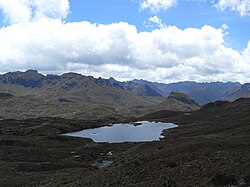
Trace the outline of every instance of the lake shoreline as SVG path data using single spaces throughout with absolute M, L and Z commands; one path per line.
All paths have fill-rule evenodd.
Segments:
M 121 123 L 109 124 L 109 125 L 96 128 L 86 129 L 80 131 L 62 134 L 62 136 L 67 136 L 92 139 L 94 142 L 99 143 L 113 143 L 136 142 L 144 142 L 159 141 L 165 137 L 162 134 L 164 130 L 178 127 L 178 125 L 175 125 L 171 123 L 154 122 L 144 121 L 137 121 L 139 122 Z
M 246 186 L 250 186 L 250 171 L 249 167 L 250 161 L 250 128 L 249 124 L 250 118 L 249 104 L 250 100 L 240 100 L 227 106 L 210 105 L 201 110 L 192 112 L 188 116 L 183 113 L 174 113 L 166 111 L 161 111 L 147 115 L 139 119 L 122 119 L 118 122 L 143 120 L 172 122 L 180 126 L 163 132 L 164 139 L 156 142 L 122 143 L 115 144 L 103 143 L 95 143 L 89 139 L 60 136 L 60 134 L 90 128 L 100 127 L 104 124 L 116 123 L 118 121 L 102 120 L 85 121 L 57 118 L 41 118 L 22 120 L 0 120 L 0 161 L 1 165 L 0 172 L 1 176 L 0 181 L 1 186 L 97 186 L 109 184 L 115 186 L 162 186 L 170 184 L 177 187 L 196 186 L 209 186 L 234 185 L 229 182 L 237 183 L 241 182 Z M 106 166 L 107 162 L 109 167 L 101 169 L 97 168 Z M 237 112 L 234 110 L 237 105 Z

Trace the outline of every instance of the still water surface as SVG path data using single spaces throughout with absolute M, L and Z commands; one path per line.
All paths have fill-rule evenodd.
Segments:
M 63 135 L 77 137 L 89 138 L 96 142 L 120 143 L 123 142 L 139 142 L 158 141 L 162 138 L 164 138 L 165 137 L 161 135 L 163 130 L 178 127 L 172 123 L 151 122 L 145 121 L 141 121 L 143 122 L 128 123 L 118 124 L 113 124 L 111 125 L 98 128 L 82 130 L 82 131 L 75 132 L 63 134 Z

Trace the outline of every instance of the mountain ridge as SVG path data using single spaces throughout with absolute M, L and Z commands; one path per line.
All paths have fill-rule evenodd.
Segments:
M 242 85 L 241 86 L 234 89 L 235 90 L 231 90 L 231 91 L 226 93 L 223 99 L 226 100 L 230 101 L 234 101 L 240 98 L 250 98 L 250 83 L 246 83 Z
M 185 81 L 174 83 L 167 83 L 169 84 L 153 82 L 143 80 L 139 80 L 135 79 L 133 82 L 146 84 L 157 90 L 161 94 L 166 96 L 170 94 L 172 92 L 181 92 L 185 93 L 190 96 L 190 97 L 196 101 L 201 104 L 206 104 L 210 102 L 212 102 L 223 99 L 224 95 L 229 91 L 236 87 L 242 86 L 241 85 L 241 84 L 237 82 L 225 82 L 227 83 L 221 82 L 206 82 L 202 83 L 193 81 Z
M 11 94 L 15 97 L 10 97 L 1 101 L 0 104 L 0 117 L 5 118 L 19 118 L 42 117 L 46 116 L 49 117 L 80 118 L 91 118 L 94 116 L 97 118 L 101 118 L 108 115 L 114 117 L 119 116 L 123 113 L 129 112 L 126 108 L 137 106 L 147 106 L 157 104 L 163 100 L 160 98 L 154 98 L 140 97 L 125 91 L 122 89 L 111 85 L 108 80 L 100 78 L 95 78 L 91 76 L 84 76 L 80 74 L 72 73 L 66 73 L 62 75 L 43 75 L 34 70 L 29 70 L 25 72 L 20 72 L 8 73 L 0 76 L 0 93 Z
M 121 89 L 127 92 L 137 96 L 167 97 L 171 92 L 181 92 L 186 94 L 196 101 L 201 104 L 205 104 L 219 100 L 223 99 L 233 90 L 237 90 L 242 85 L 237 82 L 203 82 L 203 83 L 192 81 L 186 81 L 166 84 L 164 83 L 152 82 L 140 79 L 141 80 L 135 79 L 130 81 L 126 81 L 120 82 L 111 77 L 108 79 L 100 78 L 95 78 L 92 76 L 87 76 L 72 72 L 61 74 L 63 75 L 51 75 L 53 74 L 44 75 L 40 73 L 36 70 L 28 70 L 24 72 L 16 71 L 18 72 L 11 72 L 1 75 L 0 76 L 0 82 L 4 84 L 18 85 L 30 88 L 42 88 L 47 87 L 47 89 L 52 89 L 51 87 L 64 90 L 75 90 L 79 88 L 85 88 L 96 85 L 99 86 L 104 86 Z
M 200 109 L 201 106 L 194 100 L 191 97 L 184 93 L 178 92 L 171 92 L 169 96 L 161 103 L 157 106 L 159 111 L 162 110 L 167 109 L 171 111 L 183 111 L 187 112 L 196 110 Z
M 3 93 L 3 98 L 1 103 L 0 101 L 0 117 L 5 119 L 10 117 L 17 119 L 21 118 L 44 117 L 82 118 L 87 119 L 95 117 L 96 118 L 102 118 L 106 117 L 111 118 L 122 118 L 122 116 L 126 116 L 136 117 L 160 109 L 164 110 L 185 111 L 195 110 L 198 108 L 190 103 L 185 103 L 177 98 L 173 99 L 168 99 L 169 101 L 164 103 L 165 98 L 156 93 L 150 86 L 132 82 L 132 81 L 120 84 L 119 82 L 114 79 L 95 78 L 91 76 L 86 76 L 72 72 L 59 75 L 43 75 L 34 70 L 28 70 L 25 72 L 10 72 L 0 76 L 0 93 Z M 153 95 L 153 97 L 149 97 L 148 95 Z M 186 100 L 189 97 L 185 96 Z

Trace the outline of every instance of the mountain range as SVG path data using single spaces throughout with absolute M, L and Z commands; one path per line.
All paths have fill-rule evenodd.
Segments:
M 140 97 L 125 91 L 121 88 L 110 85 L 109 81 L 100 78 L 96 78 L 89 76 L 85 76 L 74 73 L 67 73 L 60 76 L 56 75 L 43 75 L 34 70 L 29 70 L 25 72 L 19 72 L 7 73 L 0 76 L 0 91 L 2 95 L 6 94 L 10 94 L 14 97 L 2 97 L 0 104 L 0 115 L 3 118 L 7 118 L 11 116 L 13 118 L 39 117 L 44 116 L 63 117 L 67 118 L 69 117 L 73 118 L 81 116 L 81 118 L 86 118 L 95 116 L 97 118 L 107 114 L 111 115 L 113 118 L 121 113 L 120 111 L 126 112 L 125 108 L 137 106 L 147 106 L 159 103 L 164 99 L 160 98 Z
M 109 117 L 107 118 L 121 118 L 121 115 L 132 116 L 138 116 L 158 110 L 190 111 L 199 109 L 200 105 L 208 103 L 213 101 L 225 99 L 230 100 L 234 100 L 242 96 L 246 97 L 249 93 L 249 84 L 242 85 L 239 83 L 234 83 L 230 82 L 226 83 L 218 82 L 207 83 L 187 82 L 182 82 L 166 84 L 141 80 L 135 80 L 123 82 L 119 82 L 113 78 L 106 79 L 102 78 L 96 78 L 75 73 L 66 73 L 62 75 L 44 75 L 34 70 L 28 70 L 24 72 L 10 72 L 0 76 L 0 118 L 22 118 L 48 116 L 70 118 L 90 118 L 94 116 L 97 118 Z
M 110 78 L 109 81 L 112 85 L 120 87 L 127 91 L 136 95 L 143 96 L 161 96 L 166 97 L 172 92 L 181 92 L 186 94 L 196 101 L 201 104 L 206 104 L 210 102 L 214 102 L 215 101 L 224 99 L 227 93 L 240 87 L 242 85 L 237 82 L 225 82 L 227 83 L 220 82 L 200 83 L 188 81 L 182 82 L 172 83 L 166 84 L 164 83 L 152 82 L 144 80 L 138 80 L 136 79 L 131 81 L 127 81 L 121 82 L 117 81 L 113 78 Z
M 168 95 L 172 92 L 182 92 L 188 95 L 193 99 L 199 103 L 202 104 L 206 104 L 210 102 L 212 102 L 223 99 L 224 98 L 226 93 L 236 88 L 241 86 L 241 84 L 237 82 L 225 82 L 227 83 L 220 82 L 200 83 L 188 81 L 183 82 L 171 83 L 167 84 L 154 82 L 151 82 L 143 80 L 133 80 L 133 82 L 138 83 L 144 84 L 149 86 L 155 90 L 160 94 L 164 96 Z
M 96 78 L 74 73 L 66 73 L 62 75 L 43 75 L 34 70 L 29 70 L 25 72 L 14 72 L 0 75 L 0 148 L 1 172 L 0 186 L 157 186 L 169 186 L 173 187 L 192 186 L 212 186 L 216 187 L 227 186 L 249 186 L 250 140 L 250 114 L 249 110 L 250 102 L 249 98 L 236 99 L 240 97 L 248 97 L 250 92 L 250 84 L 228 83 L 205 83 L 185 82 L 166 84 L 135 80 L 126 82 L 120 82 L 113 79 Z M 154 142 L 94 143 L 91 139 L 63 136 L 64 133 L 73 132 L 85 129 L 101 127 L 108 124 L 133 122 L 138 121 L 150 121 L 170 123 L 175 123 L 179 127 L 162 131 L 163 139 Z M 201 106 L 194 98 L 199 96 L 206 101 L 218 98 L 237 101 L 216 101 Z M 107 168 L 97 168 L 96 163 L 106 163 L 106 161 L 113 161 Z M 116 132 L 109 136 L 123 136 L 123 132 Z M 179 90 L 189 92 L 191 96 L 181 92 Z M 99 135 L 93 132 L 94 137 Z

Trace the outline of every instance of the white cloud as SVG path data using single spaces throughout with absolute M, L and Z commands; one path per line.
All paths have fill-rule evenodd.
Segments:
M 159 17 L 155 16 L 153 16 L 149 18 L 147 22 L 144 22 L 144 26 L 147 27 L 154 27 L 155 23 L 158 28 L 165 28 L 166 26 Z
M 45 0 L 47 1 L 41 0 L 33 0 L 35 4 L 37 17 L 45 16 L 49 17 L 58 18 L 63 19 L 61 18 L 66 18 L 68 14 L 69 8 L 69 1 L 67 0 Z
M 177 2 L 177 0 L 145 0 L 141 2 L 140 6 L 141 10 L 149 9 L 152 13 L 155 13 L 160 11 L 161 10 L 166 10 L 171 7 L 175 5 Z
M 14 0 L 8 1 L 4 0 L 0 0 L 0 10 L 2 10 L 4 15 L 5 15 L 5 21 L 6 21 L 12 24 L 29 22 L 33 19 L 39 19 L 45 17 L 56 18 L 61 19 L 66 17 L 68 13 L 69 9 L 69 1 L 67 0 L 45 0 L 47 1 L 41 0 Z
M 6 17 L 5 16 L 5 21 L 7 21 L 13 23 L 28 22 L 31 16 L 31 11 L 29 5 L 28 7 L 29 1 L 30 0 L 11 0 L 13 1 L 0 0 L 0 9 L 2 9 L 3 13 Z
M 213 5 L 214 3 L 215 7 L 222 11 L 226 10 L 230 10 L 238 12 L 240 15 L 241 16 L 249 16 L 250 14 L 250 0 L 216 0 L 218 1 L 210 0 L 186 0 L 186 1 L 205 2 L 210 1 Z M 141 0 L 140 9 L 142 10 L 149 9 L 152 13 L 156 13 L 162 10 L 166 10 L 175 5 L 178 3 L 178 0 L 143 0 L 142 2 Z
M 54 15 L 47 14 L 45 10 L 40 14 L 38 8 L 33 14 L 37 15 L 36 19 L 29 19 L 1 28 L 0 29 L 0 66 L 1 72 L 23 70 L 32 68 L 44 73 L 61 73 L 71 71 L 82 73 L 86 75 L 101 76 L 107 78 L 111 76 L 121 80 L 137 78 L 141 78 L 156 81 L 162 81 L 167 82 L 187 80 L 202 81 L 249 81 L 250 60 L 250 43 L 242 53 L 225 46 L 224 42 L 224 38 L 226 26 L 224 25 L 220 28 L 216 28 L 206 25 L 200 28 L 189 28 L 182 30 L 174 26 L 166 26 L 147 32 L 138 32 L 135 26 L 124 22 L 103 25 L 93 24 L 87 21 L 81 22 L 64 23 L 60 18 L 64 18 L 63 13 L 67 14 L 67 7 L 64 11 L 60 11 L 59 17 Z M 158 17 L 153 17 L 150 20 L 159 24 L 163 24 Z M 10 16 L 11 12 L 6 10 L 1 6 L 6 16 Z M 48 8 L 48 10 L 53 10 L 53 8 Z
M 248 0 L 220 0 L 216 3 L 216 7 L 220 9 L 221 10 L 223 10 L 230 9 L 230 10 L 239 12 L 241 16 L 249 16 L 250 14 L 250 1 Z

